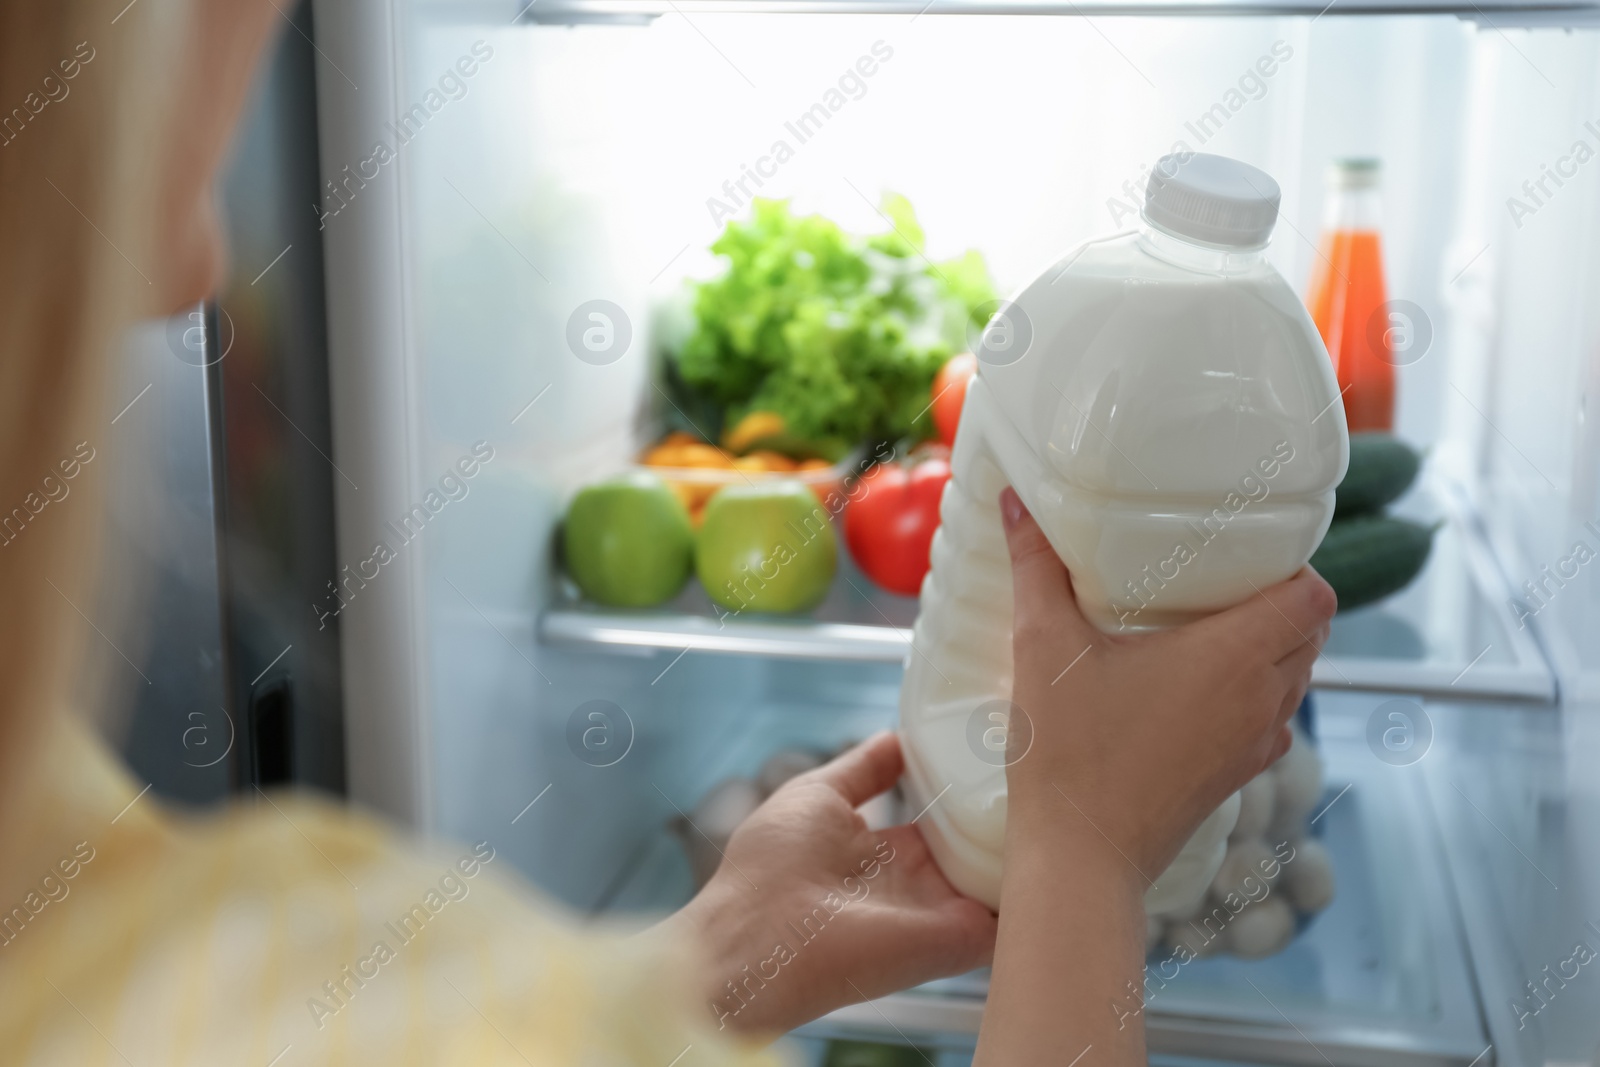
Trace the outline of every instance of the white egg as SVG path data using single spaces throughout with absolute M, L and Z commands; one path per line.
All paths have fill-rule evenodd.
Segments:
M 787 781 L 820 765 L 822 761 L 820 754 L 800 749 L 784 749 L 773 753 L 765 762 L 756 776 L 762 796 L 769 796 Z
M 1292 861 L 1284 865 L 1282 872 L 1282 888 L 1290 904 L 1301 913 L 1313 914 L 1327 908 L 1335 894 L 1335 878 L 1330 854 L 1320 842 L 1308 838 L 1295 843 L 1296 854 Z
M 1323 779 L 1321 759 L 1304 735 L 1296 727 L 1292 747 L 1272 768 L 1276 784 L 1275 809 L 1267 837 L 1270 843 L 1296 839 L 1305 835 L 1305 820 L 1311 815 L 1322 795 Z
M 1223 862 L 1210 886 L 1211 895 L 1220 900 L 1226 900 L 1229 893 L 1234 893 L 1241 899 L 1259 899 L 1265 895 L 1265 887 L 1270 886 L 1281 872 L 1272 850 L 1260 839 L 1230 841 Z M 1274 877 L 1268 878 L 1268 872 L 1272 872 Z
M 1193 906 L 1213 878 L 1224 857 L 1227 836 L 1237 818 L 1239 804 L 1238 793 L 1233 793 L 1200 824 L 1168 867 L 1158 877 L 1155 885 L 1146 892 L 1144 900 L 1147 913 L 1168 916 Z
M 714 785 L 696 805 L 690 815 L 693 827 L 721 847 L 725 844 L 735 830 L 761 803 L 761 795 L 757 785 L 751 778 L 731 777 Z
M 1213 955 L 1221 948 L 1225 933 L 1213 928 L 1209 929 L 1199 921 L 1193 922 L 1174 922 L 1169 925 L 1164 936 L 1164 943 L 1168 949 L 1175 953 L 1185 950 L 1197 958 L 1204 958 Z
M 1265 834 L 1271 824 L 1275 804 L 1277 785 L 1276 778 L 1270 768 L 1250 781 L 1239 791 L 1240 801 L 1240 811 L 1231 835 L 1233 839 L 1257 838 Z
M 1208 899 L 1205 886 L 1201 885 L 1192 895 L 1189 899 L 1176 902 L 1172 911 L 1161 915 L 1161 917 L 1175 923 L 1185 923 L 1195 919 L 1207 911 L 1211 903 Z
M 1295 916 L 1293 910 L 1281 896 L 1275 895 L 1249 905 L 1229 924 L 1226 933 L 1228 950 L 1241 958 L 1257 959 L 1272 955 L 1282 950 L 1292 939 L 1295 932 Z
M 733 777 L 717 783 L 700 801 L 688 816 L 674 816 L 668 827 L 681 843 L 689 860 L 695 885 L 704 885 L 716 870 L 722 859 L 722 855 L 733 832 L 759 805 L 762 799 L 757 785 L 751 778 Z

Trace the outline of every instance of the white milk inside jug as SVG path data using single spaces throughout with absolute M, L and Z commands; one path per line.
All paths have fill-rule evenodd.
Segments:
M 1080 608 L 1104 632 L 1127 632 L 1173 626 L 1226 608 L 1297 572 L 1328 528 L 1349 449 L 1336 377 L 1314 324 L 1294 292 L 1262 255 L 1279 209 L 1279 188 L 1267 173 L 1222 156 L 1164 156 L 1151 175 L 1139 230 L 1090 241 L 1066 254 L 998 310 L 977 345 L 978 371 L 967 395 L 902 689 L 900 713 L 909 801 L 940 868 L 960 891 L 998 908 L 1006 807 L 1005 736 L 1012 692 L 1012 575 L 996 497 L 1012 484 L 1071 572 Z M 1211 814 L 1145 896 L 1148 913 L 1177 914 L 1197 902 L 1220 865 L 1238 809 L 1237 795 Z M 1063 650 L 1063 671 L 1078 650 Z

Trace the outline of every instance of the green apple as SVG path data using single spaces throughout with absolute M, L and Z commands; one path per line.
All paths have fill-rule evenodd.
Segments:
M 828 593 L 837 564 L 837 543 L 829 514 L 809 487 L 795 479 L 764 478 L 749 484 L 734 484 L 721 489 L 707 502 L 696 543 L 695 563 L 698 576 L 713 601 L 733 611 L 783 612 L 804 611 L 816 606 Z
M 859 1041 L 835 1039 L 828 1044 L 823 1061 L 823 1067 L 923 1067 L 934 1060 L 926 1052 L 914 1046 L 891 1045 Z
M 633 471 L 580 490 L 570 505 L 564 523 L 564 553 L 567 570 L 586 596 L 603 605 L 622 607 L 651 607 L 672 598 L 683 586 L 690 572 L 694 539 L 688 514 L 678 495 L 656 475 L 643 471 Z

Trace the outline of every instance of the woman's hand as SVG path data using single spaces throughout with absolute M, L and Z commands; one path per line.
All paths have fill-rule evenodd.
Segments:
M 701 997 L 720 1027 L 778 1034 L 844 1005 L 989 964 L 993 949 L 997 919 L 986 907 L 957 893 L 942 876 L 916 827 L 908 824 L 874 832 L 855 809 L 892 786 L 904 769 L 898 736 L 887 732 L 874 736 L 833 761 L 787 782 L 735 831 L 717 873 L 699 895 L 666 923 L 703 949 L 706 980 Z
M 1304 694 L 1337 603 L 1331 588 L 1309 568 L 1229 610 L 1174 630 L 1140 635 L 1104 635 L 1079 612 L 1068 572 L 1010 488 L 1000 502 L 1013 564 L 1015 704 L 1024 714 L 1013 712 L 1009 744 L 1030 746 L 1008 768 L 1008 818 L 999 933 L 989 997 L 975 1061 L 982 1066 L 1074 1062 L 1093 1051 L 1085 1063 L 1139 1065 L 1146 1063 L 1143 1035 L 1144 894 L 1209 812 L 1288 749 L 1287 723 Z
M 1231 609 L 1174 630 L 1126 635 L 1101 633 L 1078 610 L 1069 573 L 1015 493 L 1008 488 L 1000 497 L 1014 572 L 1014 704 L 1022 709 L 1033 734 L 1027 754 L 1008 767 L 1008 819 L 1031 848 L 1066 832 L 1102 850 L 1119 849 L 1131 876 L 1146 888 L 1162 873 L 1204 818 L 1233 792 L 1287 752 L 1291 740 L 1287 724 L 1303 698 L 1338 602 L 1332 588 L 1309 567 Z

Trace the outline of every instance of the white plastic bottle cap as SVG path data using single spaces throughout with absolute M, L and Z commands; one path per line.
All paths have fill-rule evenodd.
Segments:
M 1148 182 L 1142 216 L 1152 227 L 1191 241 L 1238 250 L 1254 250 L 1265 246 L 1275 224 L 1281 197 L 1279 186 L 1269 174 L 1242 162 L 1213 154 L 1189 153 L 1185 155 L 1170 154 L 1157 161 Z

